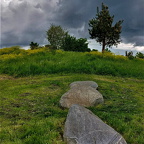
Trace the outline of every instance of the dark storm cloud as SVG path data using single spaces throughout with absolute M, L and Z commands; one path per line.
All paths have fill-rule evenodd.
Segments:
M 89 20 L 95 17 L 96 11 L 97 6 L 101 7 L 101 3 L 104 2 L 104 4 L 108 5 L 111 15 L 115 15 L 115 22 L 119 20 L 124 20 L 122 32 L 122 38 L 123 42 L 127 43 L 131 43 L 137 46 L 144 46 L 144 20 L 143 16 L 144 10 L 144 0 L 128 0 L 124 1 L 118 0 L 63 0 L 36 0 L 38 1 L 32 0 L 31 1 L 25 0 L 13 0 L 5 6 L 5 1 L 7 0 L 2 0 L 2 11 L 1 15 L 2 25 L 2 45 L 28 45 L 32 41 L 40 43 L 45 43 L 45 32 L 49 27 L 51 23 L 58 25 L 60 25 L 68 30 L 72 34 L 78 37 L 84 37 L 89 38 L 88 29 L 88 24 Z
M 58 4 L 58 17 L 60 21 L 61 19 L 61 25 L 63 25 L 69 29 L 75 29 L 75 33 L 77 33 L 77 36 L 85 37 L 89 37 L 88 32 L 88 23 L 89 19 L 93 18 L 94 15 L 95 17 L 96 10 L 96 6 L 99 4 L 93 0 L 90 1 L 86 0 L 81 0 L 77 1 L 67 0 L 61 0 Z
M 114 9 L 115 5 L 114 5 L 111 3 L 110 2 L 111 8 L 111 13 L 114 13 L 116 20 L 121 19 L 123 19 L 124 20 L 122 32 L 122 36 L 124 40 L 124 42 L 128 43 L 132 43 L 136 46 L 144 46 L 144 19 L 143 15 L 144 11 L 144 1 L 142 0 L 134 1 L 136 0 L 128 0 L 122 3 L 118 0 L 120 5 L 117 5 L 117 9 Z
M 1 17 L 2 21 L 2 32 L 1 30 L 2 36 L 1 40 L 2 42 L 2 46 L 17 45 L 30 45 L 28 44 L 32 41 L 35 41 L 39 43 L 44 43 L 45 37 L 45 32 L 48 28 L 51 21 L 52 22 L 53 21 L 54 13 L 55 9 L 53 7 L 53 3 L 49 0 L 42 1 L 42 4 L 40 0 L 37 2 L 33 1 L 29 2 L 28 0 L 12 0 L 6 7 L 3 2 L 2 9 L 2 13 Z
M 61 11 L 60 15 L 59 13 L 59 19 L 60 17 L 63 21 L 62 22 L 63 26 L 65 24 L 71 28 L 74 27 L 74 28 L 78 28 L 83 25 L 84 22 L 86 27 L 83 32 L 81 32 L 85 37 L 89 37 L 88 32 L 86 32 L 88 28 L 88 22 L 91 18 L 95 17 L 96 12 L 96 8 L 97 6 L 101 7 L 101 3 L 104 2 L 104 4 L 108 5 L 111 15 L 114 15 L 115 17 L 115 22 L 119 20 L 124 20 L 122 32 L 122 35 L 124 42 L 128 43 L 132 43 L 136 46 L 144 46 L 144 19 L 143 15 L 144 11 L 144 1 L 142 0 L 136 0 L 138 1 L 132 0 L 123 1 L 119 0 L 110 0 L 112 1 L 104 0 L 94 0 L 88 1 L 80 0 L 77 2 L 70 0 L 63 0 L 59 3 L 60 5 L 59 11 Z

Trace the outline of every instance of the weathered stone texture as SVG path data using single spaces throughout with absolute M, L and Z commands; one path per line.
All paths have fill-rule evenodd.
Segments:
M 91 86 L 93 88 L 97 89 L 98 88 L 98 84 L 96 82 L 92 81 L 78 81 L 74 82 L 70 84 L 70 88 L 75 87 L 84 86 L 88 87 Z
M 69 111 L 66 122 L 65 121 L 64 138 L 67 143 L 68 144 L 126 144 L 126 142 L 122 136 L 112 128 L 106 124 L 98 117 L 92 113 L 92 112 L 85 108 L 81 106 L 74 104 L 76 105 L 72 105 Z
M 74 82 L 70 84 L 70 88 L 72 88 L 62 96 L 60 100 L 60 105 L 63 107 L 69 108 L 72 104 L 77 104 L 87 107 L 97 105 L 104 102 L 103 97 L 100 92 L 95 89 L 99 86 L 94 82 L 90 81 L 84 81 L 82 82 Z

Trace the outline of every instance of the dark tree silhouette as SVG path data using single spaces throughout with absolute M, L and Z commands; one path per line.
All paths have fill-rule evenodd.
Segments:
M 90 38 L 94 39 L 102 45 L 102 52 L 104 52 L 106 46 L 110 47 L 114 45 L 117 46 L 117 44 L 121 42 L 120 37 L 121 30 L 122 26 L 121 25 L 123 22 L 123 20 L 118 21 L 114 26 L 113 24 L 114 16 L 110 16 L 110 14 L 107 6 L 102 3 L 102 9 L 100 12 L 98 7 L 97 9 L 97 12 L 96 17 L 92 19 L 89 21 L 89 25 L 91 29 L 89 29 L 89 33 L 91 37 Z
M 37 49 L 39 46 L 39 44 L 37 43 L 31 42 L 30 45 L 31 50 Z

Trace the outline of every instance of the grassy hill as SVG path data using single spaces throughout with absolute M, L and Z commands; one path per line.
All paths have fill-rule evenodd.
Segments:
M 59 74 L 78 73 L 93 74 L 118 76 L 127 77 L 144 78 L 144 60 L 142 59 L 135 59 L 131 60 L 124 56 L 117 56 L 111 53 L 107 53 L 103 54 L 99 52 L 88 52 L 84 53 L 76 52 L 67 52 L 59 50 L 57 51 L 49 51 L 48 49 L 26 50 L 22 50 L 16 47 L 12 48 L 8 48 L 2 49 L 0 51 L 0 74 L 6 74 L 21 77 L 19 76 L 24 76 L 44 74 Z
M 5 144 L 64 144 L 62 135 L 63 133 L 64 123 L 67 115 L 68 109 L 60 109 L 59 102 L 60 98 L 69 88 L 69 84 L 74 81 L 85 80 L 91 80 L 97 82 L 99 86 L 99 90 L 102 94 L 105 100 L 105 103 L 98 106 L 88 108 L 92 111 L 104 121 L 124 136 L 128 144 L 144 144 L 144 69 L 144 60 L 136 59 L 130 60 L 126 57 L 122 56 L 118 56 L 108 53 L 102 54 L 98 52 L 82 53 L 58 51 L 50 51 L 46 49 L 30 50 L 22 50 L 16 47 L 9 49 L 9 48 L 0 50 L 0 114 L 1 116 L 0 121 L 1 125 L 0 132 L 0 143 Z

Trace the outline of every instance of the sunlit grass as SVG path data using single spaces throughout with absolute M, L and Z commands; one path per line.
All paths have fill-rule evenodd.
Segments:
M 17 78 L 5 75 L 0 75 L 0 111 L 1 119 L 0 117 L 1 124 L 0 133 L 1 144 L 48 144 L 64 144 L 63 137 L 63 133 L 65 120 L 69 109 L 62 109 L 59 105 L 59 101 L 62 95 L 69 90 L 69 84 L 74 81 L 87 80 L 91 80 L 97 82 L 99 86 L 98 89 L 102 94 L 105 100 L 104 104 L 89 108 L 106 123 L 111 126 L 121 134 L 126 139 L 127 143 L 134 144 L 143 144 L 144 140 L 144 110 L 144 80 L 137 79 L 133 78 L 124 78 L 118 77 L 87 74 L 53 74 L 51 75 L 46 75 L 32 76 L 20 78 Z
M 99 90 L 102 94 L 105 100 L 104 104 L 94 107 L 89 108 L 105 122 L 122 134 L 128 143 L 133 144 L 143 144 L 144 140 L 144 97 L 144 60 L 140 59 L 135 59 L 131 60 L 124 56 L 117 56 L 112 53 L 88 52 L 84 53 L 80 52 L 67 52 L 60 50 L 54 51 L 44 48 L 33 50 L 24 50 L 17 46 L 15 47 L 0 49 L 0 116 L 1 114 L 0 121 L 1 125 L 0 130 L 0 143 L 5 144 L 64 144 L 63 135 L 64 123 L 69 109 L 62 109 L 59 105 L 60 98 L 69 88 L 69 84 L 74 81 L 85 80 L 91 80 L 97 82 L 99 86 Z
M 130 60 L 126 57 L 124 56 L 118 56 L 108 52 L 103 54 L 99 52 L 88 52 L 84 53 L 80 52 L 67 52 L 60 50 L 54 51 L 44 48 L 33 50 L 23 50 L 16 47 L 17 48 L 8 48 L 0 50 L 0 73 L 3 74 L 7 74 L 12 75 L 17 77 L 24 76 L 34 75 L 45 74 L 52 74 L 57 73 L 61 74 L 74 73 L 83 73 L 92 74 L 109 75 L 116 76 L 129 77 L 144 78 L 144 60 L 136 59 Z

